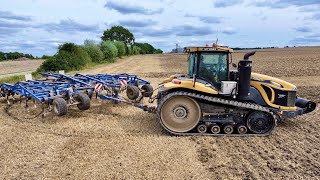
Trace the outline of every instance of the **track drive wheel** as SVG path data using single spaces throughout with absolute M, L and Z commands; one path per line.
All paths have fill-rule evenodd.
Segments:
M 58 116 L 61 116 L 66 115 L 68 110 L 68 106 L 66 100 L 62 98 L 56 98 L 58 99 L 54 99 L 53 104 L 53 109 L 54 113 Z
M 251 112 L 247 118 L 247 126 L 249 130 L 253 133 L 258 134 L 263 134 L 270 133 L 274 128 L 276 124 L 275 120 L 272 115 L 265 112 L 257 111 L 253 111 L 252 114 Z
M 187 132 L 195 128 L 198 124 L 201 118 L 201 110 L 199 104 L 193 99 L 189 97 L 181 95 L 174 96 L 170 96 L 170 94 L 165 97 L 164 101 L 160 107 L 160 111 L 159 113 L 160 117 L 160 121 L 164 128 L 170 132 L 177 133 L 182 133 Z

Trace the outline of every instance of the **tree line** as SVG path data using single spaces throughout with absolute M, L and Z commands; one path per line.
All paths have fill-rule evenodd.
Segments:
M 12 60 L 17 59 L 23 57 L 29 58 L 30 59 L 34 59 L 33 55 L 29 54 L 27 54 L 16 52 L 7 52 L 9 53 L 1 52 L 0 50 L 0 61 L 8 60 Z
M 121 26 L 114 26 L 109 29 L 105 30 L 101 38 L 101 42 L 97 43 L 92 40 L 85 40 L 82 45 L 77 45 L 73 43 L 66 43 L 58 47 L 58 51 L 55 55 L 51 56 L 42 55 L 42 58 L 47 59 L 37 70 L 39 72 L 48 71 L 52 71 L 65 70 L 66 72 L 76 70 L 80 70 L 86 67 L 91 64 L 94 64 L 108 62 L 114 62 L 116 58 L 120 58 L 126 56 L 141 54 L 153 54 L 164 53 L 161 49 L 154 48 L 151 44 L 147 43 L 141 43 L 135 42 L 135 38 L 133 34 L 127 29 Z

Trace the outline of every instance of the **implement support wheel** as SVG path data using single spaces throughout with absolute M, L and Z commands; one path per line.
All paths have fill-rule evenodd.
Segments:
M 151 97 L 153 94 L 153 88 L 150 84 L 146 84 L 142 86 L 141 89 L 145 92 L 142 92 L 143 97 Z
M 74 98 L 80 103 L 78 104 L 77 105 L 78 109 L 81 110 L 87 110 L 89 109 L 91 104 L 90 102 L 90 98 L 87 94 L 81 93 L 77 94 L 76 94 Z
M 54 99 L 53 104 L 53 109 L 54 113 L 58 116 L 62 116 L 67 114 L 68 108 L 66 100 L 62 98 L 56 98 L 58 99 Z
M 139 92 L 140 92 L 138 87 L 136 86 L 128 86 L 127 89 L 126 93 L 128 98 L 131 100 L 136 100 L 139 96 Z
M 170 97 L 170 95 L 167 95 L 168 99 L 165 99 L 160 108 L 160 121 L 164 128 L 170 132 L 179 133 L 187 132 L 195 128 L 198 124 L 200 120 L 201 116 L 201 110 L 199 104 L 193 99 L 189 97 L 185 96 L 174 96 Z

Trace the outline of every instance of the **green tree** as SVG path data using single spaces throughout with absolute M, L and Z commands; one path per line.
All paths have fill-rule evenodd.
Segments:
M 160 49 L 155 49 L 154 54 L 162 54 L 164 52 Z
M 133 55 L 132 48 L 132 46 L 127 46 L 126 50 L 127 48 L 127 55 Z
M 155 49 L 151 44 L 147 43 L 135 43 L 135 45 L 141 49 L 140 52 L 140 54 L 153 54 L 155 50 Z
M 122 56 L 126 55 L 126 44 L 125 46 L 124 42 L 119 41 L 115 41 L 114 44 L 117 48 L 118 50 L 118 57 L 122 57 Z
M 128 45 L 130 44 L 134 44 L 135 40 L 134 35 L 127 29 L 121 26 L 114 26 L 104 31 L 104 32 L 102 37 L 100 38 L 104 41 L 110 40 L 111 41 L 121 41 Z
M 108 61 L 113 62 L 114 58 L 116 58 L 118 55 L 118 50 L 117 48 L 112 41 L 102 41 L 100 46 L 101 50 L 102 51 L 104 55 L 104 59 Z
M 45 55 L 44 55 L 40 58 L 43 59 L 49 59 L 53 56 Z
M 104 60 L 104 56 L 103 52 L 102 52 L 97 44 L 95 44 L 95 42 L 91 40 L 85 40 L 83 48 L 84 48 L 91 58 L 93 62 L 100 63 Z
M 52 71 L 65 70 L 66 72 L 74 70 L 79 70 L 85 68 L 90 62 L 91 64 L 91 59 L 88 53 L 82 48 L 72 43 L 66 43 L 58 47 L 59 48 L 58 53 L 44 62 L 39 68 L 37 71 L 39 72 L 46 71 Z
M 57 59 L 53 57 L 52 57 L 43 62 L 43 63 L 37 70 L 37 72 L 47 72 L 45 71 L 51 72 L 55 72 L 61 70 L 70 71 L 72 68 L 69 66 L 67 61 L 63 59 Z
M 132 48 L 132 54 L 136 55 L 139 54 L 140 54 L 141 48 L 137 47 L 139 46 L 133 45 Z

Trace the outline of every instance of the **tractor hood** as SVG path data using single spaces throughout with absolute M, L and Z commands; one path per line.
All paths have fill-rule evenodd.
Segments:
M 296 86 L 290 83 L 280 79 L 265 75 L 257 73 L 251 73 L 251 81 L 256 81 L 268 84 L 272 86 L 274 86 L 280 89 L 287 90 L 295 90 L 297 89 Z

